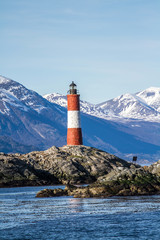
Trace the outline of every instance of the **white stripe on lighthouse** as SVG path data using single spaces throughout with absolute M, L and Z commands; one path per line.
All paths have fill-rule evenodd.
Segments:
M 80 111 L 68 111 L 68 128 L 80 128 Z

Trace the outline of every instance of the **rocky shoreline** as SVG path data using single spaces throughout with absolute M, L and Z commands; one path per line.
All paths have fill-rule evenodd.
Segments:
M 44 190 L 37 194 L 37 197 L 62 196 L 87 197 L 100 197 L 119 196 L 138 195 L 159 194 L 160 188 L 160 161 L 148 167 L 143 167 L 125 161 L 113 155 L 95 148 L 84 146 L 66 146 L 59 148 L 54 146 L 46 151 L 35 152 L 31 152 L 27 154 L 8 154 L 0 153 L 0 187 L 36 186 L 54 185 L 61 184 L 66 185 L 65 191 L 61 189 L 49 190 Z M 86 187 L 76 187 L 77 184 L 90 184 Z
M 94 183 L 84 187 L 79 187 L 72 185 L 66 185 L 65 189 L 44 189 L 37 193 L 36 197 L 47 197 L 68 196 L 72 196 L 75 198 L 102 198 L 114 196 L 130 196 L 149 195 L 160 194 L 160 178 L 153 174 L 147 171 L 147 172 L 144 171 L 140 169 L 138 169 L 132 174 L 124 174 L 120 176 L 115 180 L 108 181 L 106 177 L 98 179 L 95 183 Z

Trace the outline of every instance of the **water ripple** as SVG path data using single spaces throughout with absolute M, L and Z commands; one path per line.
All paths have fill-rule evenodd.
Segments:
M 128 197 L 114 197 L 106 199 L 75 199 L 71 197 L 41 198 L 35 198 L 36 192 L 47 187 L 26 187 L 20 188 L 0 189 L 0 240 L 10 240 L 26 239 L 31 240 L 36 239 L 41 240 L 57 239 L 55 240 L 68 239 L 81 239 L 90 240 L 99 239 L 103 240 L 107 239 L 126 240 L 138 239 L 151 240 L 159 240 L 160 232 L 160 225 L 159 221 L 160 217 L 160 196 Z M 52 188 L 56 188 L 53 185 Z

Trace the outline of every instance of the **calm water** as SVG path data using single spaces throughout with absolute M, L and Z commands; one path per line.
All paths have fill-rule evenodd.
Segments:
M 15 240 L 27 239 L 31 240 L 35 239 L 40 240 L 46 240 L 53 239 L 57 240 L 66 239 L 82 239 L 86 240 L 91 239 L 102 239 L 100 240 L 109 239 L 123 240 L 130 239 L 160 240 L 160 196 L 132 197 L 114 197 L 106 199 L 75 199 L 71 197 L 41 198 L 35 198 L 35 194 L 40 190 L 46 187 L 25 187 L 21 188 L 0 189 L 0 239 Z M 46 188 L 54 188 L 53 186 Z

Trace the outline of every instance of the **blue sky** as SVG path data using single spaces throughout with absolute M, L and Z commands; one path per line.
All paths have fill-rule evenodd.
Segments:
M 42 95 L 54 92 L 65 94 L 71 81 L 75 81 L 81 94 L 81 99 L 94 103 L 99 103 L 125 93 L 133 93 L 142 90 L 151 86 L 160 87 L 160 0 L 49 0 L 0 0 L 0 74 L 13 79 L 23 84 L 28 88 L 36 91 Z

